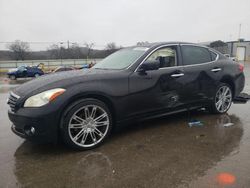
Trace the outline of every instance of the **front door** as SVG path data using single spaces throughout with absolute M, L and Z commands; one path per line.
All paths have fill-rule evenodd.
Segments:
M 185 91 L 185 87 L 183 83 L 185 79 L 185 75 L 183 73 L 183 68 L 179 66 L 179 46 L 166 46 L 168 47 L 163 47 L 151 53 L 151 55 L 143 62 L 150 62 L 154 63 L 159 62 L 159 69 L 155 70 L 147 71 L 143 73 L 136 71 L 129 77 L 129 96 L 131 103 L 129 116 L 131 116 L 148 113 L 151 115 L 154 113 L 159 113 L 176 109 L 180 107 L 185 103 L 184 99 Z
M 17 73 L 17 77 L 18 77 L 22 78 L 27 76 L 27 69 L 24 67 L 22 66 L 18 68 Z

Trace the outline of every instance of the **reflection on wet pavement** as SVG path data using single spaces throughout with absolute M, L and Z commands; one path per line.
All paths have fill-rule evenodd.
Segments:
M 189 128 L 186 123 L 186 114 L 180 114 L 175 116 L 157 120 L 157 124 L 153 121 L 145 122 L 140 125 L 130 126 L 117 131 L 109 140 L 105 145 L 93 151 L 81 152 L 74 152 L 61 146 L 45 145 L 35 145 L 28 142 L 22 143 L 17 149 L 14 155 L 15 164 L 14 171 L 18 185 L 26 187 L 43 187 L 47 185 L 54 186 L 78 187 L 83 184 L 87 187 L 123 187 L 140 186 L 144 187 L 150 185 L 154 187 L 160 187 L 164 185 L 168 187 L 174 187 L 184 184 L 201 175 L 225 156 L 238 149 L 243 132 L 242 126 L 238 117 L 232 115 L 212 116 L 202 113 L 194 114 L 200 119 L 207 124 L 202 128 Z M 222 125 L 229 120 L 234 123 L 233 127 L 225 129 Z M 201 135 L 205 136 L 197 137 Z
M 1 106 L 0 111 L 1 124 L 0 129 L 0 171 L 6 173 L 1 173 L 0 178 L 0 187 L 224 187 L 218 181 L 217 177 L 222 173 L 228 173 L 235 176 L 235 183 L 230 187 L 247 187 L 250 183 L 249 172 L 250 174 L 250 164 L 249 160 L 250 154 L 250 127 L 249 129 L 250 118 L 248 114 L 249 108 L 249 102 L 245 105 L 233 104 L 228 114 L 220 115 L 211 115 L 204 111 L 193 111 L 190 117 L 204 122 L 204 126 L 198 127 L 188 127 L 188 113 L 183 113 L 159 119 L 138 123 L 117 129 L 104 145 L 92 151 L 76 152 L 66 148 L 62 144 L 56 145 L 43 145 L 33 144 L 14 135 L 10 130 L 10 123 L 7 117 L 7 110 L 6 99 L 8 95 L 6 92 L 1 90 L 0 99 Z M 233 123 L 233 126 L 228 127 L 224 127 L 224 123 Z M 7 91 L 13 88 L 9 87 Z

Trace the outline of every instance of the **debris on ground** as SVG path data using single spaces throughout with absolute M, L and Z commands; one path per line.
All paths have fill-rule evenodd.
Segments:
M 240 92 L 239 97 L 241 97 L 245 98 L 249 100 L 250 99 L 250 95 L 246 93 L 241 93 Z
M 234 101 L 232 102 L 237 103 L 246 103 L 249 99 L 250 101 L 250 95 L 246 93 L 240 93 L 239 96 L 235 97 Z
M 222 126 L 227 127 L 229 127 L 234 125 L 234 123 L 226 123 Z
M 200 138 L 205 137 L 205 134 L 199 134 L 201 135 L 197 135 L 196 138 L 196 139 Z
M 198 127 L 203 126 L 203 123 L 201 121 L 197 120 L 190 120 L 192 121 L 188 122 L 189 127 L 194 127 L 192 126 Z

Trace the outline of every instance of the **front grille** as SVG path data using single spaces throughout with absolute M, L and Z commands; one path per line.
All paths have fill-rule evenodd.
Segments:
M 10 92 L 10 95 L 8 99 L 7 103 L 10 107 L 11 111 L 14 112 L 16 111 L 16 105 L 17 101 L 20 97 L 12 92 Z

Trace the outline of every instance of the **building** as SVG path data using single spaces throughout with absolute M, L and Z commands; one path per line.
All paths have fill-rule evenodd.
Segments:
M 240 41 L 234 41 L 226 42 L 227 44 L 227 53 L 231 55 L 229 56 L 236 57 L 238 61 L 250 61 L 250 41 L 238 40 Z
M 224 54 L 228 54 L 232 57 L 236 57 L 238 61 L 250 61 L 250 41 L 246 41 L 243 39 L 241 39 L 237 41 L 232 41 L 226 42 L 220 41 L 206 42 L 198 43 L 202 45 L 211 47 L 215 49 Z M 212 44 L 214 45 L 211 45 Z

